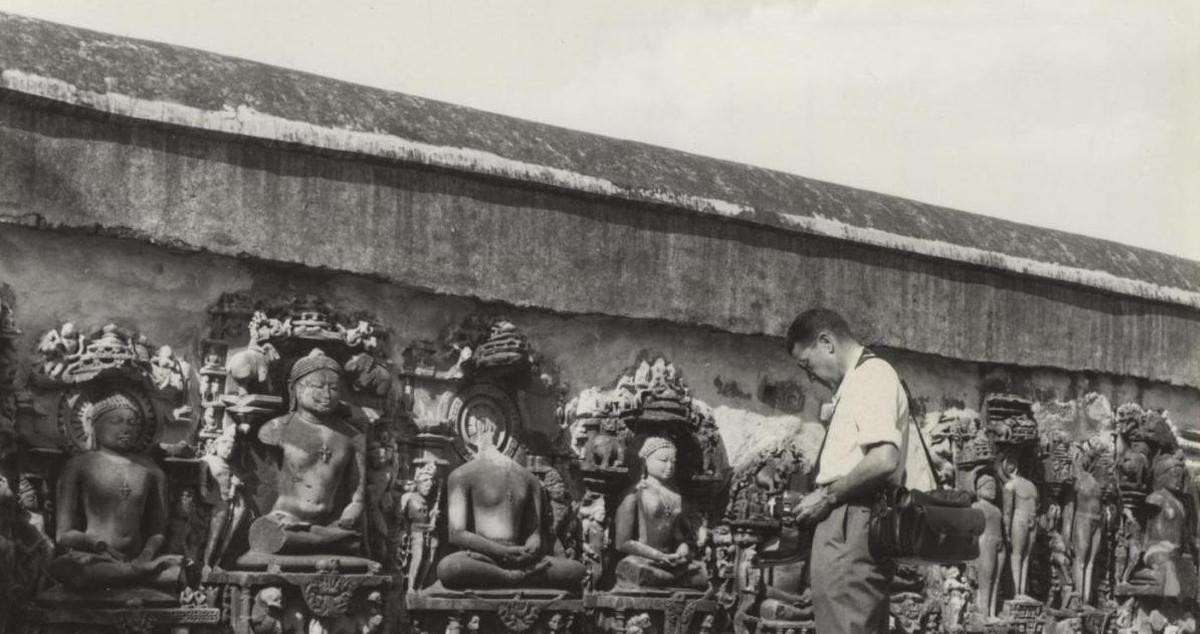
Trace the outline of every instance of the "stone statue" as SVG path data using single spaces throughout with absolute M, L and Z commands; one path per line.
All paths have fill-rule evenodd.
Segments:
M 962 574 L 957 566 L 945 566 L 943 570 L 943 578 L 942 595 L 943 607 L 942 624 L 949 631 L 962 631 L 967 604 L 971 589 L 970 585 L 962 579 Z
M 676 447 L 669 439 L 653 436 L 644 442 L 639 452 L 645 475 L 635 488 L 626 496 L 618 508 L 616 518 L 616 546 L 625 556 L 617 565 L 616 572 L 619 584 L 628 587 L 677 587 L 703 589 L 707 586 L 707 577 L 702 563 L 692 555 L 690 543 L 695 537 L 688 523 L 682 497 L 672 482 L 676 461 Z
M 204 362 L 198 372 L 200 376 L 200 399 L 202 404 L 209 405 L 217 402 L 224 388 L 222 379 L 226 376 L 226 372 L 220 361 L 220 354 L 210 353 L 205 356 Z
M 396 495 L 394 486 L 398 467 L 397 447 L 386 429 L 379 429 L 370 443 L 367 456 L 366 488 L 367 512 L 367 524 L 369 528 L 369 545 L 372 556 L 383 559 L 388 549 L 389 530 L 385 514 Z
M 1146 498 L 1146 504 L 1157 510 L 1146 525 L 1141 568 L 1132 574 L 1131 583 L 1138 585 L 1150 585 L 1161 588 L 1162 596 L 1179 597 L 1181 588 L 1177 562 L 1188 535 L 1187 520 L 1187 510 L 1182 500 L 1187 472 L 1182 453 L 1160 455 L 1153 465 L 1155 490 Z
M 259 429 L 258 438 L 263 444 L 280 448 L 276 488 L 278 495 L 271 511 L 251 524 L 249 535 L 250 551 L 261 553 L 304 554 L 355 554 L 359 551 L 361 534 L 358 528 L 364 511 L 366 459 L 365 437 L 343 416 L 340 395 L 340 365 L 317 349 L 295 363 L 289 375 L 291 412 L 268 422 Z M 350 497 L 343 507 L 340 500 Z
M 202 478 L 202 495 L 211 508 L 208 536 L 202 559 L 203 565 L 206 571 L 219 564 L 228 549 L 233 535 L 241 530 L 249 516 L 243 480 L 234 472 L 230 462 L 235 445 L 235 428 L 229 427 L 210 443 L 208 453 L 201 460 L 206 472 Z
M 279 587 L 269 586 L 258 591 L 254 601 L 249 619 L 251 631 L 255 634 L 283 634 L 283 593 Z
M 402 568 L 407 569 L 409 589 L 414 591 L 425 582 L 430 559 L 436 549 L 434 538 L 433 527 L 436 522 L 438 510 L 436 501 L 429 499 L 434 487 L 437 468 L 435 463 L 429 461 L 416 470 L 413 480 L 406 483 L 404 492 L 398 501 L 399 520 L 397 528 L 400 532 L 399 542 L 401 550 L 398 558 Z
M 1005 532 L 1011 543 L 1010 562 L 1015 594 L 1019 597 L 1027 597 L 1027 586 L 1030 558 L 1035 538 L 1035 528 L 1037 519 L 1038 491 L 1035 484 L 1020 474 L 1019 454 L 1014 451 L 1009 451 L 1002 460 L 1002 469 L 1008 480 L 1004 486 L 1004 502 Z
M 546 545 L 542 543 L 542 492 L 540 482 L 535 475 L 497 449 L 494 442 L 495 426 L 487 421 L 481 421 L 476 439 L 479 449 L 473 459 L 458 467 L 449 474 L 447 484 L 447 517 L 449 542 L 463 550 L 444 557 L 438 564 L 437 576 L 447 588 L 550 588 L 577 591 L 587 571 L 583 564 L 563 558 L 545 555 Z
M 227 372 L 237 385 L 241 394 L 256 393 L 269 391 L 269 374 L 270 364 L 281 357 L 269 340 L 273 337 L 280 335 L 289 328 L 291 324 L 284 324 L 269 318 L 263 312 L 255 312 L 249 325 L 250 339 L 247 348 L 230 356 L 227 365 Z
M 989 472 L 981 471 L 976 476 L 975 487 L 978 500 L 972 505 L 982 512 L 985 520 L 984 531 L 979 538 L 980 557 L 974 561 L 974 565 L 978 588 L 975 598 L 977 611 L 985 620 L 997 615 L 1000 582 L 1007 556 L 1004 529 L 1004 517 L 997 503 L 999 499 L 999 487 L 996 477 Z
M 71 458 L 60 473 L 57 486 L 56 541 L 61 554 L 50 563 L 50 574 L 68 588 L 78 591 L 98 590 L 129 585 L 164 585 L 170 588 L 180 579 L 182 556 L 162 554 L 167 522 L 167 481 L 164 473 L 152 460 L 135 452 L 138 439 L 146 422 L 134 403 L 125 395 L 115 394 L 94 403 L 84 421 L 90 422 L 94 449 Z
M 167 531 L 167 543 L 163 552 L 184 555 L 187 560 L 200 561 L 206 544 L 201 543 L 207 527 L 197 501 L 198 494 L 194 488 L 188 487 L 180 490 L 175 504 L 172 509 Z
M 42 354 L 41 373 L 52 379 L 57 379 L 61 377 L 68 366 L 79 358 L 84 349 L 85 343 L 84 336 L 78 332 L 73 322 L 67 322 L 58 330 L 51 330 L 44 335 L 38 345 L 38 351 Z
M 41 534 L 46 534 L 46 523 L 45 516 L 42 511 L 42 506 L 38 489 L 30 479 L 21 477 L 19 487 L 19 493 L 20 507 L 27 515 L 29 524 L 38 530 Z
M 1099 448 L 1085 443 L 1076 454 L 1075 483 L 1073 499 L 1069 501 L 1064 515 L 1063 536 L 1068 540 L 1073 556 L 1072 586 L 1084 604 L 1091 603 L 1092 587 L 1095 576 L 1094 568 L 1103 534 L 1103 488 L 1092 472 L 1096 465 Z
M 553 468 L 542 476 L 542 486 L 549 501 L 548 534 L 553 538 L 552 553 L 574 559 L 578 548 L 575 530 L 577 519 L 573 514 L 574 504 L 565 481 L 560 473 Z

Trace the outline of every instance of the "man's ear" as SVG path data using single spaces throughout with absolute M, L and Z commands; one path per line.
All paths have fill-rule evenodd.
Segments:
M 826 331 L 821 331 L 816 338 L 823 348 L 827 350 L 830 354 L 834 354 L 836 351 L 836 340 L 830 332 Z

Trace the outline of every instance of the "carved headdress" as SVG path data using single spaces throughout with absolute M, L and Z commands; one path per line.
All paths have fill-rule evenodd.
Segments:
M 416 470 L 413 477 L 413 481 L 417 483 L 428 480 L 433 480 L 437 472 L 437 465 L 433 462 L 427 462 Z
M 83 426 L 88 438 L 89 449 L 95 449 L 95 431 L 94 426 L 95 422 L 107 414 L 120 410 L 128 410 L 134 412 L 141 419 L 141 412 L 133 400 L 123 394 L 115 393 L 93 403 L 82 416 Z
M 323 351 L 318 348 L 314 348 L 308 355 L 296 361 L 292 367 L 289 376 L 288 383 L 290 387 L 302 378 L 317 371 L 325 369 L 332 370 L 340 374 L 342 370 L 341 365 L 335 360 L 325 355 Z
M 656 452 L 662 449 L 676 449 L 675 444 L 669 439 L 662 437 L 650 437 L 644 442 L 639 451 L 638 456 L 644 460 Z

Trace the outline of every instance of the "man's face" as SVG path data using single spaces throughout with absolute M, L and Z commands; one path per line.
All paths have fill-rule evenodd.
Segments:
M 93 426 L 97 446 L 106 448 L 121 452 L 132 451 L 136 446 L 140 422 L 137 413 L 130 409 L 120 408 L 105 413 L 94 421 Z
M 305 376 L 296 383 L 297 402 L 300 408 L 318 414 L 328 414 L 334 412 L 338 406 L 340 397 L 339 378 L 335 371 L 328 369 L 322 369 Z
M 810 378 L 832 389 L 836 387 L 841 379 L 836 360 L 836 342 L 829 333 L 822 332 L 808 345 L 794 344 L 791 353 L 797 364 Z

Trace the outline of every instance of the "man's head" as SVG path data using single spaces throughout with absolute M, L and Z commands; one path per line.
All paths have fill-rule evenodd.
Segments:
M 812 378 L 832 388 L 839 384 L 844 375 L 848 354 L 857 348 L 858 343 L 844 318 L 836 312 L 821 307 L 802 312 L 792 323 L 788 330 L 785 345 L 788 352 L 802 369 Z

